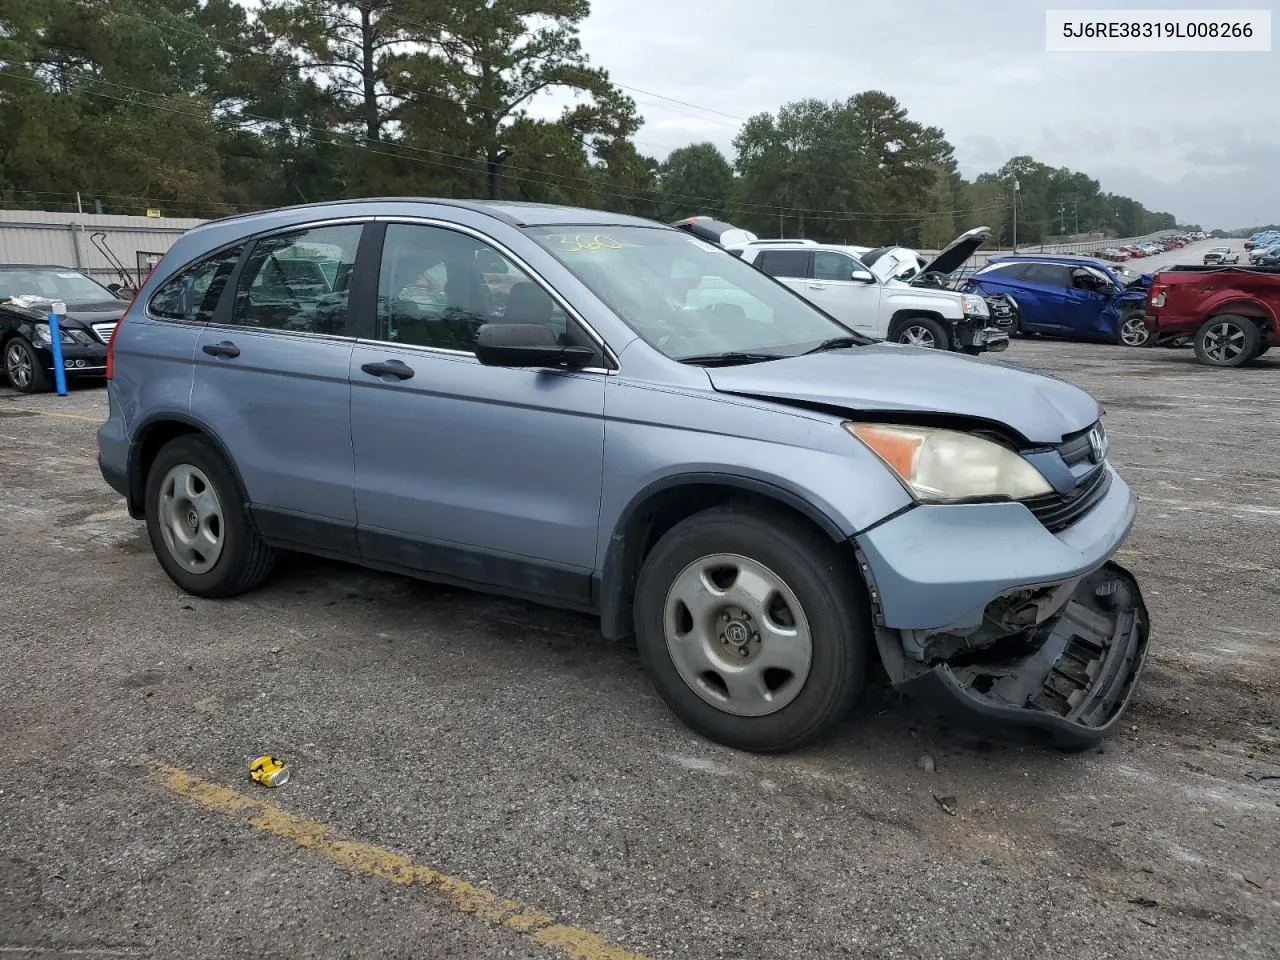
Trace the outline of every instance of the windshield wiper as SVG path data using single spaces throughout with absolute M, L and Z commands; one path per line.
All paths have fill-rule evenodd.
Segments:
M 734 365 L 786 359 L 785 355 L 780 354 L 757 352 L 723 352 L 717 353 L 691 356 L 680 358 L 680 362 L 695 365 L 709 366 Z
M 864 340 L 846 336 L 829 339 L 821 343 L 815 347 L 805 352 L 806 355 L 832 350 L 848 348 L 861 345 L 865 342 Z

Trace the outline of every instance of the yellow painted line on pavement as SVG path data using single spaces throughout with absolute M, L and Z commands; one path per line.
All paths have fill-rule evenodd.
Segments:
M 301 818 L 271 803 L 253 798 L 156 760 L 149 760 L 153 782 L 207 809 L 222 813 L 253 827 L 312 850 L 353 871 L 382 878 L 398 885 L 434 888 L 442 892 L 454 909 L 495 926 L 502 926 L 574 960 L 648 960 L 643 955 L 628 951 L 587 930 L 559 923 L 553 916 L 516 900 L 502 898 L 491 891 L 415 862 L 400 854 L 372 844 L 343 839 L 321 823 Z

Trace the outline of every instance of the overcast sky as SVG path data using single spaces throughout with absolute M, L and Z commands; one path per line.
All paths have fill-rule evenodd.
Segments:
M 696 109 L 630 90 L 646 121 L 636 138 L 642 151 L 660 157 L 690 142 L 711 140 L 733 160 L 732 141 L 741 119 L 800 98 L 843 99 L 866 89 L 882 89 L 899 99 L 914 120 L 943 128 L 954 147 L 962 173 L 971 177 L 1020 154 L 1088 173 L 1108 189 L 1211 229 L 1280 221 L 1280 57 L 1275 53 L 1045 53 L 1045 9 L 1228 8 L 1275 9 L 1275 0 L 1124 3 L 1018 0 L 896 0 L 592 0 L 592 13 L 581 29 L 584 47 L 593 63 L 606 68 L 616 82 L 694 104 Z

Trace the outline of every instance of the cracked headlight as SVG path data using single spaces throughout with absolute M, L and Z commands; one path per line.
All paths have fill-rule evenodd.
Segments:
M 1006 498 L 1017 500 L 1052 493 L 1053 489 L 1040 472 L 1019 455 L 996 443 L 967 433 L 946 429 L 867 423 L 845 422 L 844 427 L 873 451 L 898 477 L 915 499 L 925 501 L 945 501 L 981 498 Z

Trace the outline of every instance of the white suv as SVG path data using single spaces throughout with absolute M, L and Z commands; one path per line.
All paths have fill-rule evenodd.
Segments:
M 924 263 L 917 253 L 900 247 L 865 248 L 839 245 L 754 242 L 735 246 L 734 252 L 840 321 L 869 336 L 913 345 L 972 353 L 1005 350 L 1008 345 L 1008 333 L 993 324 L 987 302 L 979 295 L 962 293 L 945 288 L 945 278 L 964 263 L 989 235 L 989 228 L 980 227 L 965 233 L 930 261 Z

